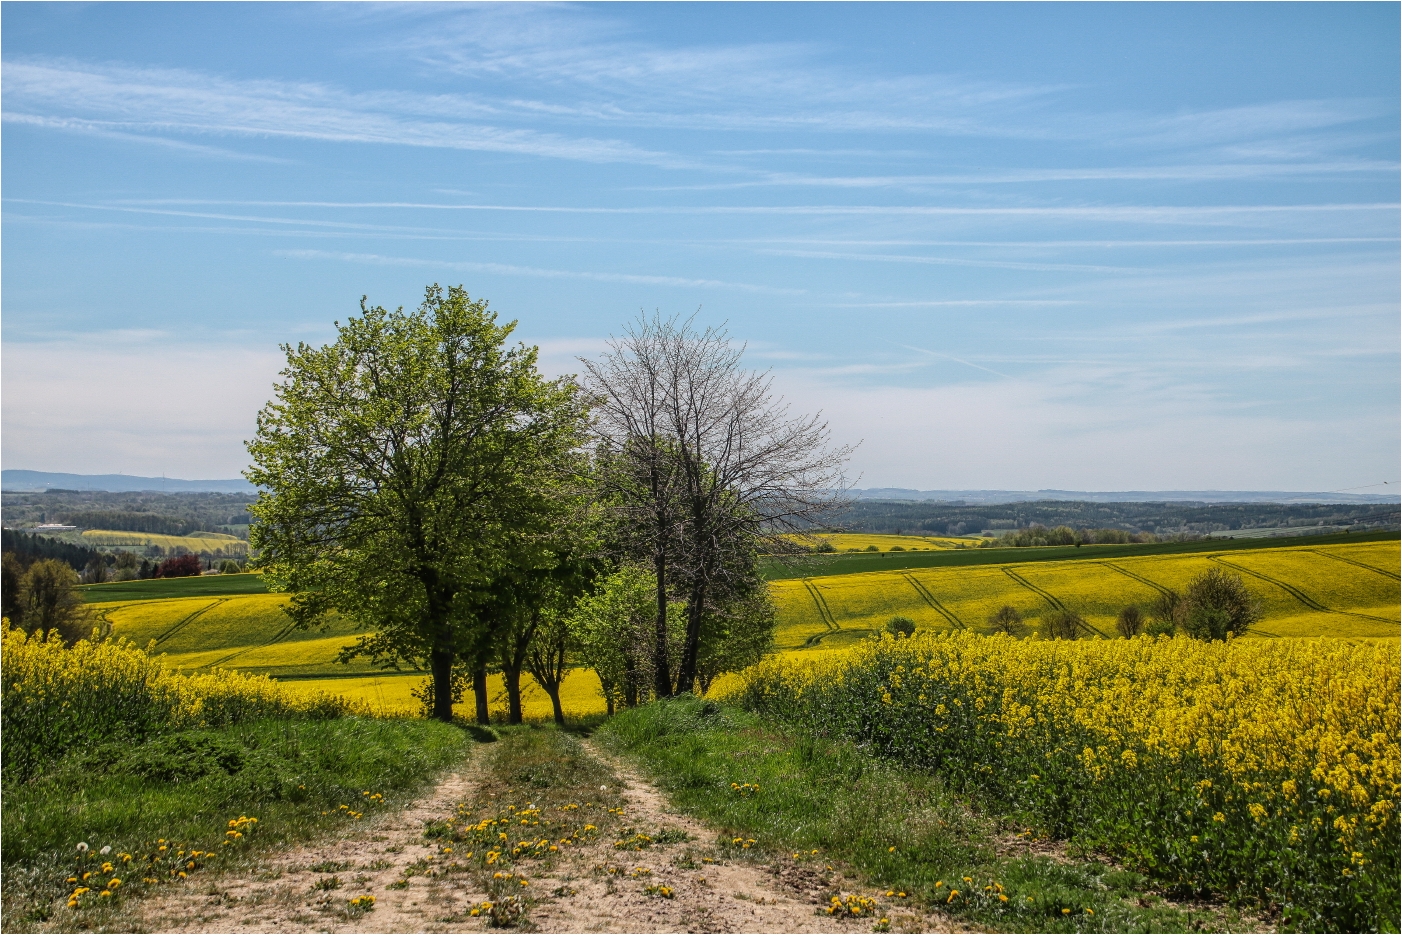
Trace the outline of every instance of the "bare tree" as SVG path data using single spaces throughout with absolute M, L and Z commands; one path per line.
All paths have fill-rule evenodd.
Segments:
M 791 534 L 803 532 L 846 503 L 843 469 L 852 447 L 830 447 L 828 425 L 818 416 L 792 416 L 786 403 L 773 392 L 771 374 L 742 369 L 743 346 L 735 347 L 723 328 L 694 329 L 690 320 L 644 316 L 629 327 L 598 363 L 585 361 L 591 389 L 600 397 L 599 447 L 638 466 L 636 490 L 618 489 L 628 519 L 648 518 L 643 537 L 652 545 L 657 584 L 659 652 L 665 639 L 666 571 L 672 571 L 687 598 L 687 630 L 676 672 L 675 691 L 691 691 L 695 683 L 704 621 L 711 603 L 744 596 L 754 575 L 756 552 L 792 550 Z M 659 696 L 672 693 L 660 666 L 656 666 Z

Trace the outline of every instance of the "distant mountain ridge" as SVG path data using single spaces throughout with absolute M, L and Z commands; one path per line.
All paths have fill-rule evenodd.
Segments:
M 869 488 L 849 490 L 850 495 L 861 500 L 962 501 L 969 505 L 1029 502 L 1042 500 L 1100 502 L 1307 503 L 1398 503 L 1402 496 L 1394 493 L 1186 490 L 1160 491 L 1076 491 L 1049 489 L 1033 491 L 985 490 L 919 490 L 903 488 Z M 54 488 L 83 491 L 133 492 L 137 491 L 254 493 L 255 487 L 243 478 L 202 480 L 150 477 L 119 474 L 92 475 L 7 469 L 0 472 L 0 489 L 16 492 L 41 491 Z
M 123 474 L 89 475 L 10 469 L 0 470 L 0 489 L 13 492 L 36 492 L 51 489 L 61 489 L 81 491 L 185 493 L 190 492 L 255 493 L 255 487 L 245 479 L 186 480 L 177 478 L 143 477 Z
M 851 496 L 863 500 L 960 501 L 967 504 L 998 504 L 1049 500 L 1111 503 L 1148 502 L 1263 503 L 1398 503 L 1402 498 L 1402 493 L 1368 493 L 1192 490 L 1156 491 L 1118 491 L 1106 492 L 1047 489 L 1034 491 L 980 490 L 918 490 L 899 488 L 870 488 L 849 490 Z

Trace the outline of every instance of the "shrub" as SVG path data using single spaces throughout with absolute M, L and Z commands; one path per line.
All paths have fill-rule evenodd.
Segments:
M 824 540 L 815 547 L 815 551 L 818 553 L 832 553 L 836 552 L 836 549 L 832 542 Z
M 1183 628 L 1192 638 L 1204 640 L 1225 640 L 1230 632 L 1240 636 L 1260 618 L 1260 607 L 1249 591 L 1240 575 L 1214 568 L 1194 577 L 1187 587 Z
M 1166 589 L 1157 596 L 1151 604 L 1149 610 L 1152 620 L 1146 627 L 1146 634 L 1156 636 L 1173 636 L 1183 621 L 1186 607 L 1182 597 L 1173 589 Z
M 169 558 L 162 562 L 157 569 L 154 577 L 161 578 L 170 578 L 201 575 L 203 570 L 200 558 L 192 553 L 180 556 Z
M 238 562 L 232 559 L 225 559 L 220 565 L 219 570 L 221 574 L 236 574 L 241 572 L 242 570 Z
M 910 637 L 915 633 L 916 627 L 914 621 L 909 618 L 900 615 L 891 617 L 886 626 L 886 631 L 896 637 Z
M 1137 636 L 1143 631 L 1144 621 L 1138 607 L 1134 605 L 1129 605 L 1122 609 L 1117 616 L 1116 625 L 1117 631 L 1122 637 L 1131 638 Z
M 1015 637 L 1020 637 L 1026 634 L 1027 628 L 1019 611 L 1010 605 L 1005 605 L 988 617 L 988 624 L 991 630 L 996 633 L 1002 633 Z
M 868 545 L 863 551 L 870 552 L 879 552 L 880 550 L 878 546 L 874 545 Z

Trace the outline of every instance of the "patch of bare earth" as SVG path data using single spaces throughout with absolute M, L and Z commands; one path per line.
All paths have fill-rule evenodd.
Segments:
M 545 932 L 708 932 L 767 933 L 870 932 L 878 916 L 836 917 L 823 912 L 831 896 L 857 893 L 875 898 L 892 931 L 952 931 L 950 920 L 901 906 L 902 900 L 863 889 L 815 856 L 775 858 L 721 843 L 716 830 L 673 810 L 662 793 L 626 765 L 588 743 L 588 753 L 605 761 L 619 778 L 629 825 L 672 831 L 666 838 L 686 840 L 636 851 L 616 849 L 612 836 L 567 849 L 530 873 L 530 905 L 521 930 Z M 452 817 L 460 804 L 471 800 L 479 767 L 475 764 L 444 778 L 433 791 L 403 811 L 378 818 L 335 840 L 306 846 L 270 858 L 259 868 L 172 888 L 145 904 L 140 927 L 159 932 L 446 932 L 491 930 L 489 917 L 470 913 L 489 898 L 474 874 L 411 874 L 406 868 L 435 854 L 438 845 L 423 836 L 426 824 Z M 373 911 L 356 913 L 348 901 L 365 893 L 375 897 Z
M 477 766 L 476 762 L 446 776 L 429 793 L 404 810 L 369 819 L 343 836 L 267 857 L 261 866 L 167 889 L 142 905 L 141 928 L 157 932 L 441 932 L 457 930 L 439 919 L 453 918 L 464 899 L 446 879 L 416 878 L 407 889 L 390 888 L 404 877 L 403 866 L 431 852 L 422 837 L 425 822 L 450 814 L 471 790 Z M 375 896 L 373 911 L 360 911 L 350 907 L 350 900 L 366 894 Z

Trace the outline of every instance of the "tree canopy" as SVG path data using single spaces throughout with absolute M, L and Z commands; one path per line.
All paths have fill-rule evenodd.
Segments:
M 250 510 L 256 521 L 249 534 L 272 587 L 296 592 L 291 612 L 301 626 L 314 625 L 330 609 L 370 625 L 376 630 L 351 650 L 385 664 L 428 665 L 434 684 L 434 717 L 452 718 L 452 668 L 459 657 L 479 658 L 493 635 L 494 618 L 484 612 L 501 577 L 554 562 L 547 535 L 561 512 L 559 489 L 568 482 L 587 418 L 586 401 L 571 379 L 547 380 L 537 370 L 535 348 L 505 346 L 515 323 L 498 324 L 496 314 L 460 287 L 444 289 L 429 286 L 422 306 L 411 312 L 361 304 L 361 314 L 338 326 L 336 341 L 324 346 L 283 346 L 288 362 L 248 446 L 254 464 L 245 475 L 263 491 Z

